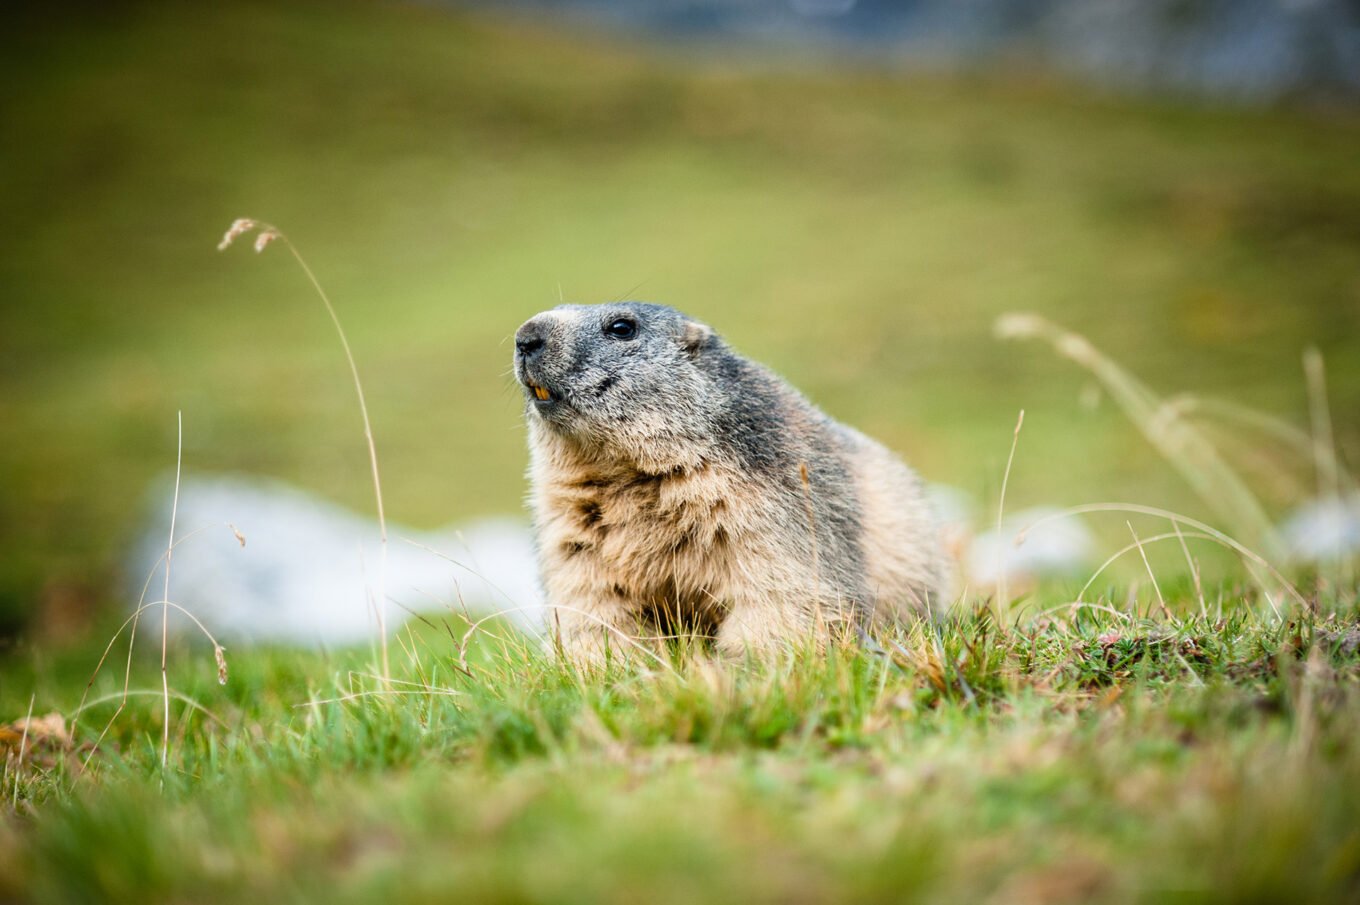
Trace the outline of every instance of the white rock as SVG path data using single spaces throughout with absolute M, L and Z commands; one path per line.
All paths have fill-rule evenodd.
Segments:
M 278 481 L 240 476 L 186 479 L 181 486 L 177 514 L 176 545 L 172 559 L 170 599 L 192 611 L 223 642 L 277 642 L 325 645 L 361 643 L 377 636 L 373 593 L 378 583 L 381 545 L 377 522 Z M 410 612 L 466 610 L 474 617 L 500 612 L 524 629 L 535 630 L 543 621 L 531 534 L 526 524 L 505 519 L 483 521 L 438 532 L 419 532 L 390 522 L 386 578 L 386 618 L 389 631 L 403 624 Z M 163 592 L 163 561 L 168 536 L 173 484 L 160 483 L 152 493 L 152 517 L 135 544 L 128 562 L 130 599 L 135 603 L 151 573 L 144 601 L 160 600 Z M 243 547 L 229 525 L 247 540 Z M 175 624 L 183 630 L 189 623 L 180 617 Z
M 1075 516 L 1064 516 L 1044 521 L 1062 511 L 1051 507 L 1038 507 L 1017 512 L 1005 518 L 999 531 L 995 528 L 981 533 L 972 540 L 966 559 L 966 576 L 971 586 L 976 589 L 998 586 L 1003 575 L 1009 585 L 1020 586 L 1042 577 L 1072 575 L 1090 562 L 1095 546 L 1092 534 L 1083 522 Z M 1016 544 L 1023 531 L 1023 541 Z
M 1360 553 L 1360 493 L 1348 497 L 1309 501 L 1293 510 L 1280 527 L 1292 560 L 1313 563 L 1339 560 Z

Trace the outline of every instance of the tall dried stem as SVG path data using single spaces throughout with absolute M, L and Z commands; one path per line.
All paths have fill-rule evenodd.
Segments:
M 1089 370 L 1103 385 L 1145 437 L 1186 480 L 1206 504 L 1252 546 L 1277 563 L 1283 558 L 1283 544 L 1256 496 L 1203 433 L 1171 407 L 1167 407 L 1152 390 L 1083 337 L 1032 313 L 1011 313 L 998 318 L 994 330 L 1001 339 L 1044 339 L 1061 355 Z
M 386 617 L 386 580 L 388 553 L 388 536 L 379 468 L 374 438 L 364 392 L 357 365 L 344 329 L 329 297 L 312 270 L 291 240 L 276 227 L 265 222 L 248 218 L 242 218 L 233 222 L 218 245 L 218 250 L 226 250 L 238 237 L 258 229 L 254 244 L 255 252 L 262 252 L 272 241 L 280 241 L 288 250 L 305 275 L 322 302 L 338 335 L 352 376 L 364 428 L 380 532 L 380 558 L 377 585 L 374 595 L 384 681 L 390 682 L 390 671 Z

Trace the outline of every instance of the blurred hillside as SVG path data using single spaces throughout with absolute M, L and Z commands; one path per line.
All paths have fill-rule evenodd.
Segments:
M 1360 125 L 1355 117 L 1113 98 L 1030 72 L 913 77 L 869 65 L 774 69 L 592 34 L 422 5 L 336 4 L 93 7 L 80 16 L 29 7 L 8 34 L 0 195 L 13 226 L 0 249 L 0 545 L 0 610 L 11 625 L 40 606 L 94 607 L 108 598 L 112 566 L 134 530 L 147 482 L 175 464 L 175 411 L 184 411 L 186 471 L 248 471 L 287 479 L 358 509 L 369 506 L 367 463 L 347 369 L 323 310 L 285 254 L 213 251 L 223 229 L 238 215 L 274 221 L 296 242 L 336 301 L 366 382 L 391 517 L 421 527 L 520 508 L 524 454 L 508 339 L 522 319 L 557 302 L 636 297 L 673 304 L 715 324 L 738 348 L 780 370 L 832 413 L 889 442 L 932 479 L 960 485 L 992 504 L 1018 408 L 1028 412 L 1007 500 L 1016 507 L 1121 498 L 1203 512 L 1172 473 L 1075 368 L 1037 347 L 997 344 L 990 327 L 1001 311 L 1033 309 L 1087 334 L 1166 393 L 1194 388 L 1308 422 L 1299 353 L 1316 343 L 1328 362 L 1338 439 L 1353 461 L 1360 444 Z M 1309 492 L 1310 468 L 1244 433 L 1229 442 L 1276 507 Z
M 891 64 L 944 71 L 998 62 L 1042 66 L 1092 82 L 1129 91 L 1175 91 L 1242 103 L 1263 103 L 1286 97 L 1349 101 L 1360 99 L 1360 8 L 1346 0 L 942 0 L 634 0 L 625 4 L 608 0 L 497 0 L 480 4 L 487 10 L 523 9 L 676 41 L 727 41 L 746 48 L 791 46 L 870 58 Z

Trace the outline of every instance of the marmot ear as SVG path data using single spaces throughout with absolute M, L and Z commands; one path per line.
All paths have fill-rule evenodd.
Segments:
M 686 321 L 681 338 L 681 347 L 692 356 L 696 356 L 714 335 L 712 329 L 706 325 L 692 321 Z

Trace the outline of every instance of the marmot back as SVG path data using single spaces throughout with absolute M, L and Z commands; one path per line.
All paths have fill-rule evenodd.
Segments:
M 525 390 L 531 460 L 529 472 L 541 575 L 551 619 L 565 652 L 577 660 L 599 660 L 606 649 L 671 631 L 677 625 L 712 636 L 724 654 L 775 650 L 940 606 L 946 578 L 936 528 L 918 477 L 885 447 L 828 417 L 770 371 L 737 355 L 710 328 L 668 307 L 632 302 L 555 308 L 528 320 L 516 333 L 515 374 Z

